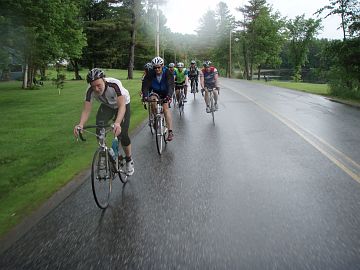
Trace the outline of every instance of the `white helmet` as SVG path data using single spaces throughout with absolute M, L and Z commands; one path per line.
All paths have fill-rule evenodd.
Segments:
M 152 64 L 155 65 L 163 65 L 164 64 L 164 60 L 160 57 L 159 56 L 155 57 L 152 61 Z
M 178 63 L 177 64 L 178 69 L 179 68 L 183 68 L 184 67 L 184 63 L 180 62 Z

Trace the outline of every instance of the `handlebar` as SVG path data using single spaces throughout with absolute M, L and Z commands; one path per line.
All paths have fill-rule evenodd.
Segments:
M 86 131 L 86 128 L 87 129 L 94 128 L 98 128 L 102 129 L 103 128 L 105 129 L 111 127 L 111 129 L 115 129 L 114 128 L 114 124 L 108 124 L 104 125 L 90 125 L 84 126 L 82 129 L 81 127 L 77 127 L 78 132 L 79 136 L 79 137 L 82 141 L 86 141 L 87 140 L 83 137 L 82 132 L 82 131 Z M 87 132 L 94 134 L 97 138 L 99 135 L 95 133 L 87 131 Z M 106 130 L 106 132 L 110 130 L 110 129 L 108 130 Z

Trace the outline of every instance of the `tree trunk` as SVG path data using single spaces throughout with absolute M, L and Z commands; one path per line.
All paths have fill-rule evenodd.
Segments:
M 24 71 L 22 88 L 25 89 L 29 88 L 28 87 L 28 83 L 27 85 L 28 79 L 28 64 L 26 60 L 25 61 L 26 63 L 25 64 Z
M 244 63 L 244 76 L 248 81 L 249 79 L 249 68 L 248 57 L 246 45 L 244 43 L 243 47 Z
M 135 48 L 135 44 L 136 38 L 135 40 L 136 29 L 136 25 L 137 17 L 136 15 L 137 9 L 135 1 L 133 1 L 132 6 L 132 10 L 131 35 L 131 39 L 129 57 L 128 75 L 128 79 L 133 79 L 134 60 Z
M 258 80 L 260 80 L 260 77 L 261 65 L 258 65 Z
M 78 61 L 76 60 L 70 60 L 73 67 L 74 68 L 75 80 L 82 80 L 82 79 L 79 73 L 79 68 Z

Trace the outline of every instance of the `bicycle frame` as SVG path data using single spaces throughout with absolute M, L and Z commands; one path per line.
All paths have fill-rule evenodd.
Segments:
M 162 103 L 163 105 L 163 100 L 159 99 L 157 100 L 152 100 L 148 102 L 151 103 L 156 103 L 156 105 L 155 112 L 153 112 L 154 116 L 155 129 L 156 141 L 157 148 L 159 155 L 161 155 L 163 150 L 163 141 L 165 144 L 167 143 L 165 137 L 166 139 L 167 128 L 166 126 L 164 113 Z

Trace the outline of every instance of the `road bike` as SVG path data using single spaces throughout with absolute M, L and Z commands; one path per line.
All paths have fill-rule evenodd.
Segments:
M 155 131 L 154 126 L 154 115 L 151 111 L 151 107 L 149 103 L 148 106 L 146 102 L 143 102 L 144 107 L 148 112 L 148 125 L 150 129 L 151 134 L 153 135 Z
M 166 137 L 168 130 L 166 125 L 165 116 L 164 118 L 163 103 L 167 100 L 163 99 L 160 99 L 156 100 L 151 100 L 147 102 L 152 103 L 156 103 L 155 106 L 155 111 L 152 115 L 153 122 L 153 126 L 156 136 L 156 143 L 158 154 L 161 155 L 167 143 Z
M 91 178 L 93 195 L 96 203 L 99 208 L 104 209 L 108 207 L 112 186 L 112 182 L 115 178 L 117 174 L 124 185 L 128 180 L 129 175 L 126 173 L 125 158 L 120 153 L 119 149 L 114 149 L 112 148 L 118 146 L 117 139 L 114 139 L 113 143 L 113 147 L 108 147 L 106 144 L 106 136 L 109 131 L 113 130 L 114 126 L 113 124 L 111 125 L 89 125 L 82 128 L 78 128 L 79 136 L 82 141 L 86 141 L 82 133 L 85 132 L 96 136 L 99 146 L 97 150 L 95 151 L 91 167 Z M 87 129 L 100 129 L 99 135 Z
M 184 106 L 185 100 L 184 85 L 182 85 L 181 87 L 180 85 L 179 92 L 179 96 L 178 105 L 180 116 L 181 117 L 184 113 Z
M 212 120 L 214 125 L 215 125 L 215 116 L 214 114 L 216 110 L 215 105 L 214 93 L 213 92 L 213 91 L 218 89 L 214 88 L 207 88 L 207 90 L 209 94 L 209 104 L 210 112 L 212 116 Z
M 196 95 L 197 91 L 196 86 L 196 82 L 195 78 L 192 78 L 190 79 L 191 93 L 193 93 L 194 99 L 195 100 Z

